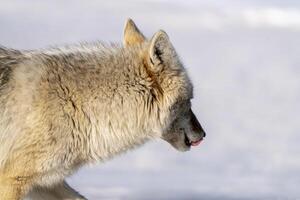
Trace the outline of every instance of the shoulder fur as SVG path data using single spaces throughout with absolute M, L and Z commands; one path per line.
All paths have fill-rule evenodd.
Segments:
M 9 81 L 12 70 L 12 67 L 18 63 L 22 54 L 21 52 L 17 50 L 11 49 L 1 46 L 0 47 L 0 88 L 6 84 Z

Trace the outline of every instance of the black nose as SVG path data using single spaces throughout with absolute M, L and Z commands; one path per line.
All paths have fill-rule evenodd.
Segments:
M 200 123 L 197 119 L 193 112 L 191 110 L 191 121 L 192 129 L 193 131 L 199 133 L 203 138 L 207 135 L 206 134 L 202 127 Z
M 202 133 L 203 137 L 202 135 L 203 139 L 206 135 L 206 133 L 203 129 Z

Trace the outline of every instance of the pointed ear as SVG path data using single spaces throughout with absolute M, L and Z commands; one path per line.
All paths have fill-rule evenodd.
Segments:
M 170 41 L 168 36 L 167 33 L 162 30 L 160 30 L 155 34 L 151 40 L 150 45 L 149 52 L 149 56 L 151 64 L 155 71 L 159 71 L 162 66 L 161 64 L 164 64 L 165 66 L 169 65 L 174 61 L 177 54 L 173 46 Z
M 124 30 L 124 36 L 123 43 L 125 47 L 136 44 L 143 43 L 146 39 L 142 33 L 139 30 L 133 21 L 134 20 L 128 19 L 126 22 L 126 24 Z

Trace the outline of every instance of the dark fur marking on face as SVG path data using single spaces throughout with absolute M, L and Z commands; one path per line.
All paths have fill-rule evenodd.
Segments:
M 184 134 L 184 138 L 185 136 L 184 141 L 187 146 L 191 146 L 191 143 L 189 139 L 186 134 L 185 132 Z

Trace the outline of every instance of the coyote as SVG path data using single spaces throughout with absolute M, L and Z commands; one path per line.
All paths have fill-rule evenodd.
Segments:
M 200 143 L 206 135 L 191 109 L 191 99 L 193 95 L 193 88 L 187 73 L 166 33 L 160 29 L 151 39 L 146 39 L 131 19 L 128 19 L 125 26 L 123 44 L 88 43 L 37 50 L 29 50 L 23 51 L 0 47 L 0 200 L 19 200 L 24 198 L 50 200 L 79 200 L 86 199 L 78 193 L 66 183 L 65 178 L 85 164 L 108 160 L 116 155 L 139 146 L 152 139 L 161 138 L 167 141 L 179 151 L 186 151 Z

